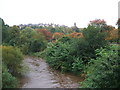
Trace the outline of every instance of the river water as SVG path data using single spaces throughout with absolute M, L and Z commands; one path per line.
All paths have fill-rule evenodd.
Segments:
M 77 83 L 84 80 L 82 79 L 84 78 L 81 78 L 77 76 L 72 75 L 68 73 L 63 74 L 60 72 L 49 67 L 45 61 L 39 58 L 29 57 L 25 57 L 24 63 L 29 67 L 29 70 L 25 73 L 21 79 L 21 88 L 77 88 L 81 86 Z

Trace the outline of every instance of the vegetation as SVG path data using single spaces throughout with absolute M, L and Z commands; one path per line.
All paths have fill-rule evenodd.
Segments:
M 24 54 L 28 54 L 41 51 L 45 49 L 47 44 L 47 40 L 46 42 L 45 38 L 42 33 L 40 33 L 31 28 L 27 27 L 21 31 L 20 34 L 19 45 L 18 46 Z
M 7 67 L 4 65 L 3 64 L 2 71 L 2 87 L 5 88 L 16 88 L 18 86 L 18 82 L 16 78 L 15 77 L 10 74 L 12 73 L 9 73 Z
M 108 47 L 107 47 L 103 49 L 104 48 L 98 49 L 96 50 L 97 54 L 98 57 L 94 60 L 94 59 L 91 60 L 89 65 L 85 68 L 88 68 L 86 69 L 86 73 L 87 73 L 85 81 L 82 82 L 82 87 L 85 88 L 120 88 L 120 76 L 119 78 L 120 72 L 120 54 L 118 54 L 118 49 L 120 49 L 118 45 L 112 45 Z
M 3 38 L 2 40 L 3 42 L 0 48 L 2 49 L 3 53 L 3 69 L 2 73 L 3 77 L 3 86 L 4 88 L 13 87 L 17 87 L 19 83 L 17 79 L 18 76 L 23 73 L 23 69 L 24 67 L 22 62 L 23 60 L 23 55 L 34 55 L 39 57 L 44 58 L 49 65 L 51 67 L 62 72 L 69 72 L 79 76 L 84 75 L 85 80 L 81 83 L 83 88 L 115 88 L 115 87 L 119 88 L 120 84 L 120 79 L 118 76 L 120 70 L 119 69 L 120 61 L 119 63 L 120 56 L 117 51 L 119 46 L 117 43 L 117 40 L 119 43 L 119 35 L 118 37 L 119 28 L 118 26 L 118 29 L 112 26 L 106 25 L 106 21 L 98 19 L 96 20 L 90 21 L 88 27 L 81 29 L 76 26 L 74 23 L 74 27 L 68 27 L 63 25 L 49 24 L 48 25 L 42 24 L 35 25 L 33 24 L 14 26 L 9 27 L 11 26 L 5 24 L 3 20 L 2 21 L 2 30 Z M 119 27 L 119 24 L 119 19 L 117 23 Z M 115 44 L 116 45 L 111 45 L 111 44 Z
M 1 49 L 2 47 L 2 60 L 3 62 L 6 66 L 9 71 L 12 75 L 20 74 L 21 72 L 20 73 L 21 69 L 21 66 L 23 58 L 23 56 L 19 49 L 15 47 L 9 46 L 4 46 L 0 47 Z
M 59 39 L 56 43 L 50 43 L 46 49 L 42 54 L 43 56 L 44 54 L 44 58 L 50 65 L 51 66 L 55 69 L 57 69 L 63 72 L 63 71 L 67 71 L 68 73 L 68 71 L 73 72 L 78 74 L 83 73 L 83 67 L 89 62 L 91 58 L 96 58 L 95 50 L 101 47 L 103 47 L 108 44 L 107 43 L 105 40 L 105 34 L 101 32 L 99 32 L 100 30 L 99 28 L 95 28 L 92 26 L 88 26 L 88 28 L 86 28 L 83 32 L 83 36 L 85 37 L 79 38 L 63 37 Z

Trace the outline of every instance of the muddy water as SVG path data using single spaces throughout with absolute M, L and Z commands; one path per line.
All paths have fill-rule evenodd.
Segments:
M 26 74 L 25 73 L 21 80 L 21 87 L 24 88 L 75 88 L 79 87 L 78 81 L 79 82 L 83 80 L 83 79 L 79 77 L 69 74 L 63 74 L 58 71 L 52 69 L 48 67 L 47 63 L 44 60 L 36 58 L 30 57 L 25 57 L 24 63 L 27 65 L 28 65 L 29 69 Z

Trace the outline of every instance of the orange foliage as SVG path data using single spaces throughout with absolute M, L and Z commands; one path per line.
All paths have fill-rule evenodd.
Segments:
M 62 37 L 63 35 L 64 37 L 64 33 L 56 32 L 54 33 L 52 38 L 54 39 L 58 39 Z
M 109 34 L 107 38 L 105 39 L 108 40 L 117 39 L 118 37 L 118 29 L 115 29 L 111 30 L 108 32 Z
M 69 36 L 73 38 L 79 38 L 83 37 L 83 34 L 81 33 L 74 32 L 65 36 Z
M 48 40 L 52 39 L 52 33 L 46 29 L 38 29 L 37 31 L 41 33 L 45 36 L 46 40 Z

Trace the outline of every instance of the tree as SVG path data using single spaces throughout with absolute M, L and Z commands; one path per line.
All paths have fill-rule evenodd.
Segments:
M 56 32 L 54 33 L 52 38 L 56 40 L 60 38 L 64 35 L 64 33 Z
M 52 33 L 50 32 L 46 29 L 37 29 L 37 31 L 41 33 L 45 36 L 46 40 L 48 40 L 48 41 L 52 39 Z
M 97 28 L 93 26 L 90 26 L 90 25 L 85 29 L 83 31 L 83 35 L 86 41 L 87 39 L 88 42 L 90 47 L 94 49 L 94 50 L 98 48 L 103 47 L 105 44 L 106 46 L 107 41 L 105 40 L 107 33 L 105 32 L 99 32 L 100 30 L 101 29 L 97 27 Z
M 115 42 L 119 39 L 118 30 L 119 29 L 114 29 L 108 32 L 109 34 L 106 38 L 106 40 L 115 41 Z
M 90 21 L 90 25 L 97 27 L 101 27 L 105 25 L 106 25 L 106 21 L 98 19 Z
M 10 27 L 8 31 L 8 35 L 6 41 L 9 45 L 15 46 L 19 44 L 19 40 L 20 32 L 20 28 L 14 25 L 15 26 Z
M 46 48 L 47 42 L 45 39 L 44 35 L 42 33 L 38 32 L 35 30 L 29 27 L 27 27 L 21 31 L 20 34 L 20 40 L 18 40 L 22 43 L 19 44 L 19 46 L 24 54 L 28 54 L 34 52 L 38 52 L 44 50 Z
M 105 20 L 104 19 L 100 20 L 102 19 L 96 19 L 91 21 L 90 21 L 89 25 L 100 28 L 101 33 L 103 31 L 113 30 L 110 28 L 112 27 L 107 25 Z
M 79 38 L 83 37 L 83 34 L 82 33 L 74 32 L 67 35 L 68 36 L 69 36 L 73 38 Z
M 88 27 L 83 30 L 82 29 L 83 37 L 81 38 L 74 38 L 73 41 L 74 39 L 73 48 L 74 48 L 72 54 L 72 55 L 76 55 L 75 56 L 80 58 L 80 59 L 84 61 L 84 63 L 90 62 L 88 61 L 92 58 L 96 58 L 95 50 L 99 48 L 103 47 L 107 45 L 107 41 L 105 39 L 105 33 L 103 32 L 99 32 L 100 30 L 100 28 L 95 28 L 97 27 L 91 26 L 89 25 Z
M 2 42 L 5 43 L 8 36 L 9 36 L 8 33 L 9 26 L 5 24 L 4 20 L 0 18 L 0 24 L 1 22 L 0 29 L 2 29 Z

